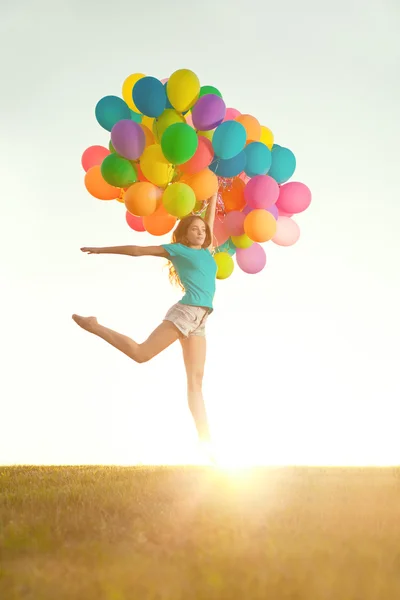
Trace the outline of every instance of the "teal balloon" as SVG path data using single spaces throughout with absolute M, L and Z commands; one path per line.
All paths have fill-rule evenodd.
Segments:
M 216 156 L 225 160 L 233 158 L 245 148 L 247 135 L 244 126 L 238 122 L 231 119 L 220 124 L 215 130 L 212 140 L 213 148 Z
M 130 116 L 131 120 L 135 122 L 140 124 L 142 121 L 143 115 L 139 114 L 135 112 L 131 109 L 130 110 Z
M 222 98 L 222 94 L 221 93 L 216 87 L 209 85 L 203 85 L 205 86 L 201 86 L 200 91 L 199 97 L 210 94 L 216 95 Z
M 225 243 L 215 248 L 215 252 L 217 253 L 222 252 L 226 252 L 231 256 L 233 256 L 236 252 L 236 247 L 233 243 L 230 237 Z
M 212 162 L 209 167 L 216 175 L 221 177 L 230 178 L 234 177 L 238 175 L 245 170 L 246 164 L 246 155 L 244 151 L 241 152 L 232 158 L 227 160 L 216 158 Z
M 274 145 L 271 152 L 272 162 L 268 174 L 280 184 L 288 181 L 295 171 L 296 167 L 296 159 L 293 153 L 290 149 L 283 147 Z
M 164 85 L 157 79 L 150 76 L 139 79 L 134 86 L 132 92 L 132 97 L 133 101 L 140 112 L 148 117 L 155 118 L 159 117 L 164 110 L 166 106 L 167 97 Z
M 102 127 L 108 131 L 110 131 L 117 122 L 124 119 L 131 119 L 131 114 L 130 109 L 124 100 L 116 96 L 107 96 L 100 99 L 95 108 L 95 115 L 98 122 Z
M 248 177 L 253 177 L 259 175 L 264 175 L 268 173 L 272 163 L 272 153 L 266 145 L 260 142 L 253 142 L 248 144 L 244 150 L 246 157 L 246 165 L 245 172 Z
M 127 187 L 137 181 L 137 173 L 135 168 L 130 161 L 114 153 L 110 154 L 111 155 L 106 156 L 101 165 L 101 173 L 105 181 L 111 185 L 118 187 Z

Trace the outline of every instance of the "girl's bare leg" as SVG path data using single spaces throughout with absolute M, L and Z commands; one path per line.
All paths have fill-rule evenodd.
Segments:
M 164 321 L 152 332 L 147 340 L 140 344 L 128 337 L 111 329 L 99 324 L 96 317 L 83 317 L 75 314 L 71 317 L 78 325 L 87 331 L 103 339 L 133 360 L 138 363 L 146 362 L 164 350 L 179 338 L 180 334 L 176 327 L 170 321 Z

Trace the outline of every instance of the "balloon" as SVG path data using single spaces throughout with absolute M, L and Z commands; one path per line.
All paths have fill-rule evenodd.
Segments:
M 147 127 L 148 127 L 152 132 L 155 119 L 147 116 L 143 116 L 141 123 L 143 125 Z
M 164 156 L 160 146 L 158 144 L 154 144 L 145 149 L 140 160 L 141 171 L 148 181 L 158 186 L 163 187 L 167 185 L 172 179 L 174 175 L 174 169 Z
M 142 121 L 143 116 L 141 114 L 137 113 L 130 109 L 131 120 L 137 123 L 141 123 Z
M 108 184 L 104 179 L 101 173 L 101 168 L 98 164 L 88 169 L 84 180 L 85 186 L 89 193 L 96 198 L 102 200 L 113 200 L 119 197 L 120 193 L 120 188 Z
M 269 170 L 269 175 L 275 179 L 279 183 L 285 183 L 293 174 L 296 167 L 296 160 L 294 155 L 289 149 L 274 145 L 272 151 L 272 162 L 271 167 Z
M 199 97 L 210 94 L 216 95 L 222 98 L 222 94 L 221 93 L 216 87 L 209 85 L 203 85 L 205 86 L 201 86 L 200 91 Z
M 190 112 L 185 115 L 185 119 L 187 123 L 187 124 L 193 127 L 193 122 L 191 113 Z
M 272 159 L 272 153 L 265 145 L 260 142 L 251 142 L 246 146 L 244 150 L 246 157 L 246 162 L 245 173 L 250 177 L 254 177 L 258 175 L 264 175 L 270 170 Z
M 250 248 L 242 249 L 238 248 L 236 255 L 237 264 L 241 270 L 248 274 L 255 274 L 263 270 L 266 264 L 266 255 L 264 249 L 258 243 L 254 243 Z
M 222 252 L 226 252 L 231 256 L 233 256 L 236 252 L 236 247 L 231 240 L 232 239 L 228 239 L 225 243 L 215 248 L 215 252 L 217 253 Z
M 111 131 L 114 125 L 119 121 L 123 119 L 130 119 L 131 114 L 128 105 L 121 98 L 114 96 L 105 96 L 97 104 L 95 110 L 95 115 L 98 122 L 102 127 L 108 131 Z
M 133 88 L 132 93 L 133 100 L 140 112 L 149 117 L 157 117 L 161 115 L 165 108 L 167 99 L 165 89 L 162 83 L 157 78 L 147 76 L 142 78 L 137 81 Z
M 132 91 L 134 86 L 138 80 L 145 77 L 145 75 L 140 73 L 135 73 L 127 77 L 123 84 L 122 89 L 122 95 L 124 100 L 130 109 L 137 113 L 141 112 L 136 106 L 133 100 L 132 95 Z
M 197 149 L 198 143 L 198 138 L 196 132 L 190 126 L 185 123 L 177 123 L 168 127 L 163 134 L 161 141 L 161 145 L 162 151 L 165 157 L 170 163 L 178 165 L 186 162 L 193 157 Z
M 137 174 L 135 168 L 130 161 L 115 154 L 111 154 L 103 160 L 101 167 L 101 173 L 105 181 L 111 185 L 121 187 L 127 187 L 137 181 Z
M 244 170 L 246 165 L 246 156 L 244 150 L 232 158 L 227 160 L 219 159 L 214 159 L 209 168 L 215 172 L 218 176 L 226 178 L 231 178 L 236 176 Z
M 124 203 L 125 189 L 120 189 L 120 193 L 118 197 L 118 198 L 115 199 L 120 203 Z
M 254 209 L 245 217 L 244 226 L 244 230 L 248 237 L 255 242 L 265 242 L 271 239 L 276 234 L 277 222 L 271 213 L 263 209 Z
M 196 151 L 193 157 L 188 161 L 180 165 L 179 170 L 184 173 L 191 174 L 197 173 L 206 168 L 210 165 L 213 159 L 214 155 L 213 149 L 211 141 L 203 136 L 198 136 L 198 146 Z
M 162 203 L 156 211 L 156 212 L 149 216 L 143 218 L 143 224 L 147 232 L 153 235 L 157 236 L 161 236 L 166 234 L 170 232 L 174 227 L 176 223 L 176 217 L 169 215 L 165 209 L 164 205 Z
M 148 179 L 144 176 L 142 171 L 140 167 L 140 164 L 136 164 L 136 168 L 138 179 L 138 181 L 144 182 L 148 182 Z
M 286 216 L 290 217 L 293 216 L 293 213 L 287 213 L 287 212 L 282 210 L 278 208 L 277 211 L 278 209 L 278 215 L 281 216 Z
M 83 168 L 86 172 L 92 167 L 101 164 L 105 157 L 109 155 L 110 151 L 106 148 L 97 144 L 86 149 L 83 154 L 81 159 L 81 163 Z
M 288 213 L 300 213 L 307 209 L 311 202 L 311 191 L 305 184 L 298 182 L 290 182 L 281 186 L 277 205 L 278 209 Z
M 246 216 L 242 212 L 238 211 L 230 211 L 226 216 L 226 228 L 231 236 L 241 236 L 244 232 L 244 223 Z
M 253 240 L 249 238 L 246 234 L 243 234 L 239 236 L 231 236 L 232 243 L 238 248 L 247 248 L 253 245 Z
M 251 178 L 246 185 L 244 192 L 244 195 L 247 205 L 253 209 L 267 209 L 276 203 L 279 195 L 279 186 L 273 178 L 267 175 L 259 175 Z
M 265 126 L 261 126 L 261 134 L 260 139 L 259 141 L 266 145 L 271 151 L 273 146 L 274 141 L 274 137 L 272 131 L 266 127 Z
M 171 104 L 177 111 L 181 113 L 190 109 L 196 102 L 199 97 L 200 89 L 200 83 L 196 74 L 188 69 L 181 69 L 174 72 L 170 77 L 167 83 L 167 95 Z
M 228 108 L 227 107 L 226 112 L 223 122 L 229 120 L 235 120 L 241 113 L 237 109 L 233 108 Z
M 231 211 L 241 211 L 245 206 L 245 201 L 244 194 L 245 186 L 244 182 L 240 178 L 235 178 L 229 187 L 221 189 L 220 193 L 226 212 L 228 213 Z
M 218 157 L 226 160 L 231 159 L 241 152 L 245 148 L 246 142 L 246 131 L 242 124 L 233 120 L 222 122 L 215 130 L 212 143 L 215 153 Z
M 243 125 L 246 131 L 247 135 L 247 140 L 254 141 L 259 141 L 261 134 L 261 126 L 258 120 L 254 117 L 248 114 L 241 114 L 234 119 Z
M 275 234 L 271 240 L 276 244 L 282 246 L 290 246 L 296 243 L 300 236 L 300 229 L 297 223 L 290 218 L 284 216 L 280 216 L 277 221 L 277 229 Z
M 197 132 L 198 136 L 202 136 L 205 137 L 211 141 L 212 141 L 214 133 L 215 130 L 203 131 L 198 130 Z
M 141 128 L 143 131 L 145 138 L 145 149 L 149 146 L 154 144 L 155 142 L 154 134 L 152 132 L 148 127 L 142 124 L 141 123 Z
M 145 147 L 145 135 L 141 125 L 131 120 L 121 120 L 114 125 L 111 131 L 111 141 L 116 152 L 121 156 L 129 160 L 137 160 L 141 155 Z
M 219 252 L 214 255 L 214 259 L 217 265 L 217 271 L 216 278 L 222 280 L 228 278 L 232 273 L 234 269 L 234 262 L 232 258 L 229 253 L 225 252 Z
M 168 77 L 166 78 L 161 79 L 161 83 L 164 85 L 167 83 L 169 78 Z
M 186 123 L 185 118 L 174 109 L 170 108 L 164 110 L 162 114 L 156 119 L 154 120 L 153 127 L 153 132 L 155 136 L 156 141 L 159 142 L 167 128 L 172 125 L 178 123 Z
M 142 217 L 151 215 L 157 210 L 157 201 L 161 194 L 160 189 L 151 183 L 145 182 L 138 182 L 128 188 L 125 194 L 124 199 L 125 205 L 127 209 L 131 214 Z
M 191 175 L 185 174 L 181 177 L 181 181 L 185 183 L 191 187 L 195 194 L 196 200 L 201 202 L 206 200 L 218 192 L 218 178 L 211 170 L 207 168 L 199 172 Z
M 198 130 L 211 130 L 216 128 L 223 121 L 226 111 L 226 105 L 221 97 L 213 94 L 207 94 L 198 99 L 192 110 L 192 118 L 194 127 Z
M 133 215 L 128 211 L 126 211 L 126 221 L 130 228 L 138 232 L 144 232 L 145 230 L 143 223 L 143 219 L 134 215 Z
M 213 236 L 213 246 L 215 247 L 225 243 L 230 237 L 228 232 L 226 228 L 226 224 L 224 220 L 222 220 L 217 216 L 214 221 Z
M 191 213 L 195 206 L 196 200 L 194 192 L 189 185 L 179 182 L 168 185 L 164 192 L 162 199 L 164 207 L 169 214 L 179 218 L 182 218 Z
M 279 215 L 279 213 L 278 209 L 275 204 L 271 206 L 267 209 L 274 217 L 276 221 L 277 220 Z

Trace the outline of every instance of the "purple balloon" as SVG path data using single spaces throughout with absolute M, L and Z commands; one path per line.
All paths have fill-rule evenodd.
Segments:
M 255 274 L 261 271 L 265 267 L 266 263 L 266 255 L 264 250 L 261 245 L 257 243 L 253 243 L 250 247 L 243 249 L 237 247 L 236 254 L 236 258 L 239 268 L 243 271 L 248 274 Z
M 273 215 L 276 220 L 278 219 L 279 214 L 278 209 L 276 205 L 277 204 L 275 204 L 271 206 L 266 210 L 269 212 Z
M 143 130 L 139 124 L 131 120 L 124 119 L 117 122 L 113 127 L 111 131 L 111 142 L 116 152 L 121 156 L 129 160 L 135 160 L 139 158 L 143 152 L 145 147 L 145 135 Z
M 222 98 L 213 94 L 208 94 L 201 96 L 192 109 L 192 118 L 195 129 L 202 131 L 206 131 L 214 129 L 220 124 L 222 123 L 226 113 L 226 106 Z

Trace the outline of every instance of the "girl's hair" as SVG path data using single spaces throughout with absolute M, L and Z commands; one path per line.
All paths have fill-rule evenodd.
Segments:
M 208 225 L 202 217 L 195 215 L 189 215 L 181 219 L 172 236 L 172 243 L 180 243 L 187 246 L 188 245 L 187 232 L 193 221 L 200 220 L 204 223 L 206 230 L 206 236 L 202 248 L 208 248 L 212 243 L 212 238 L 211 231 Z M 180 287 L 182 291 L 186 291 L 171 261 L 169 261 L 169 279 L 172 285 Z

